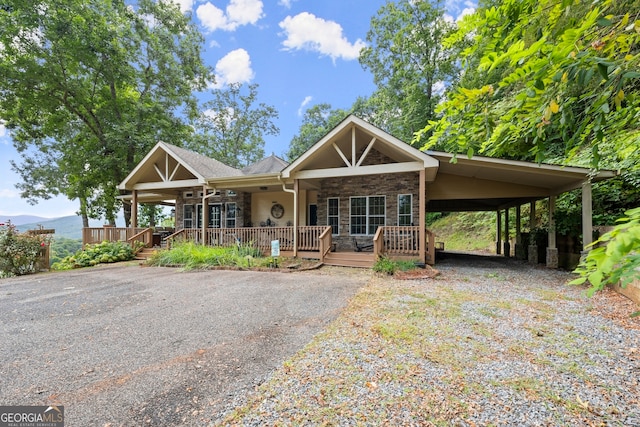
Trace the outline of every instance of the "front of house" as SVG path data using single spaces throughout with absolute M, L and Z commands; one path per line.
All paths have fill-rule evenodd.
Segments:
M 592 173 L 588 170 L 482 158 L 452 160 L 447 153 L 422 152 L 354 116 L 350 116 L 290 165 L 273 155 L 242 170 L 234 169 L 215 160 L 160 141 L 119 186 L 125 202 L 132 205 L 130 238 L 136 234 L 138 203 L 169 203 L 175 206 L 175 234 L 207 244 L 228 244 L 238 241 L 250 242 L 266 249 L 272 240 L 278 240 L 282 249 L 296 256 L 316 257 L 325 261 L 342 253 L 371 251 L 370 263 L 378 255 L 402 256 L 430 263 L 435 263 L 435 238 L 425 227 L 426 211 L 492 210 L 499 212 L 528 203 L 547 198 L 552 206 L 557 195 L 575 188 L 582 188 L 584 200 L 590 198 L 590 182 L 614 176 L 611 172 Z M 590 200 L 583 211 L 586 230 L 590 226 Z M 521 220 L 517 214 L 518 235 Z M 501 249 L 499 231 L 497 249 Z M 509 229 L 507 216 L 505 230 Z

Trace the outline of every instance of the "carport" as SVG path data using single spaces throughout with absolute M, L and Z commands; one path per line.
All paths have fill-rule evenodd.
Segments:
M 593 229 L 592 212 L 592 183 L 615 177 L 618 173 L 609 170 L 595 171 L 586 168 L 552 165 L 474 156 L 470 159 L 466 157 L 455 157 L 448 153 L 430 151 L 426 153 L 440 161 L 436 179 L 426 185 L 426 211 L 434 212 L 495 211 L 497 215 L 496 228 L 496 253 L 510 256 L 511 250 L 509 241 L 510 209 L 515 207 L 515 253 L 517 257 L 524 258 L 526 242 L 522 241 L 521 228 L 522 224 L 521 206 L 530 204 L 529 227 L 534 228 L 536 201 L 547 199 L 549 215 L 548 247 L 546 249 L 546 266 L 553 268 L 558 268 L 558 249 L 556 243 L 555 222 L 554 218 L 556 198 L 563 193 L 578 189 L 582 191 L 582 216 L 583 252 L 592 242 Z M 537 250 L 529 247 L 529 262 L 537 263 Z

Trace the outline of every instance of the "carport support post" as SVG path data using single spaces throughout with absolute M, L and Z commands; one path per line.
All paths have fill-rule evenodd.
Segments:
M 426 261 L 426 253 L 427 249 L 426 244 L 426 181 L 425 183 L 426 175 L 425 170 L 421 168 L 419 175 L 419 222 L 420 226 L 419 231 L 419 244 L 420 262 L 424 264 Z M 435 252 L 430 253 L 432 263 L 435 263 Z
M 528 262 L 532 264 L 538 264 L 538 247 L 535 238 L 534 232 L 537 227 L 536 218 L 536 200 L 530 202 L 529 230 Z
M 548 241 L 548 245 L 546 253 L 546 266 L 549 268 L 558 268 L 559 263 L 558 256 L 558 250 L 556 246 L 556 235 L 555 214 L 556 196 L 549 196 L 549 222 Z
M 582 255 L 585 255 L 588 251 L 588 247 L 593 241 L 593 231 L 592 208 L 592 189 L 591 182 L 588 180 L 582 184 L 582 226 L 583 242 Z
M 516 205 L 516 236 L 515 251 L 515 255 L 517 259 L 521 260 L 525 258 L 525 254 L 524 247 L 522 244 L 521 223 L 521 205 Z
M 502 250 L 501 245 L 501 211 L 497 209 L 496 214 L 496 254 L 500 256 Z
M 510 257 L 510 245 L 509 224 L 509 208 L 505 208 L 505 220 L 504 241 L 503 246 L 504 252 L 504 256 L 506 257 Z

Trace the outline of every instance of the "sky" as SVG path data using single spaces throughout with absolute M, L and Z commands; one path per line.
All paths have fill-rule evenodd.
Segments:
M 205 37 L 203 60 L 215 70 L 217 88 L 232 83 L 258 84 L 258 100 L 276 108 L 280 115 L 275 123 L 281 131 L 278 136 L 266 136 L 265 155 L 273 153 L 283 157 L 292 138 L 298 133 L 305 110 L 318 103 L 328 103 L 334 108 L 348 109 L 359 96 L 369 96 L 375 89 L 371 73 L 363 69 L 358 60 L 358 54 L 361 48 L 366 46 L 366 37 L 371 19 L 387 1 L 383 0 L 173 0 L 179 3 L 183 12 L 191 15 L 193 21 Z M 61 197 L 44 200 L 33 206 L 20 197 L 15 185 L 20 177 L 11 170 L 10 160 L 19 161 L 19 156 L 12 144 L 10 134 L 0 123 L 0 222 L 16 215 L 33 215 L 50 218 L 77 214 L 78 203 Z M 476 2 L 471 0 L 445 0 L 447 19 L 454 20 L 474 10 Z

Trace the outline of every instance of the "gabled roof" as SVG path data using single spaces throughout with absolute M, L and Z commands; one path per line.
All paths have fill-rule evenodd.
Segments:
M 273 154 L 270 156 L 265 158 L 242 169 L 243 174 L 248 175 L 260 174 L 275 173 L 282 171 L 289 163 Z
M 409 170 L 427 169 L 427 181 L 435 178 L 439 164 L 438 160 L 398 139 L 384 131 L 353 115 L 349 115 L 339 124 L 288 166 L 282 172 L 284 178 L 302 177 L 310 177 L 315 175 L 310 171 L 326 170 L 328 174 L 334 173 L 336 177 L 360 174 L 377 174 L 387 172 L 399 172 L 404 169 Z M 374 151 L 388 159 L 388 167 L 384 169 L 373 165 L 367 165 L 367 156 Z M 318 177 L 324 175 L 318 172 Z
M 149 152 L 120 184 L 118 188 L 122 190 L 130 190 L 140 184 L 153 185 L 153 183 L 161 184 L 165 188 L 170 187 L 171 182 L 177 183 L 181 182 L 191 184 L 197 183 L 204 184 L 207 178 L 218 177 L 243 176 L 242 172 L 219 161 L 180 147 L 160 141 Z
M 170 151 L 189 165 L 200 175 L 204 178 L 236 176 L 242 176 L 242 171 L 227 165 L 217 160 L 186 149 L 169 144 L 163 143 Z

